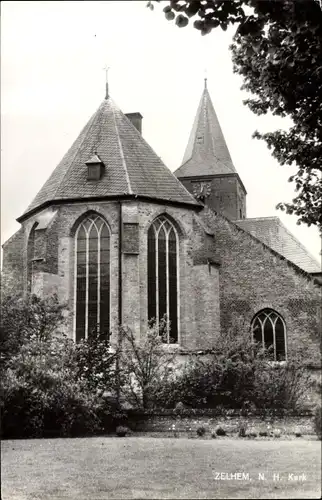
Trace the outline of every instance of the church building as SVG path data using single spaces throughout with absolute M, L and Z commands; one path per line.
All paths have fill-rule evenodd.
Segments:
M 142 116 L 139 112 L 124 114 L 110 97 L 107 86 L 105 98 L 27 209 L 18 219 L 21 227 L 3 246 L 3 275 L 19 291 L 35 293 L 43 297 L 57 294 L 60 301 L 68 304 L 68 322 L 65 333 L 76 341 L 87 337 L 97 330 L 116 339 L 118 324 L 128 325 L 138 337 L 144 335 L 151 318 L 158 324 L 164 317 L 166 321 L 165 343 L 182 353 L 206 350 L 216 345 L 216 338 L 230 329 L 248 331 L 267 348 L 271 348 L 274 360 L 283 361 L 298 353 L 304 354 L 309 364 L 319 363 L 318 347 L 321 322 L 320 268 L 301 243 L 285 228 L 277 217 L 247 218 L 246 189 L 234 166 L 209 94 L 206 82 L 181 166 L 173 174 L 142 137 Z

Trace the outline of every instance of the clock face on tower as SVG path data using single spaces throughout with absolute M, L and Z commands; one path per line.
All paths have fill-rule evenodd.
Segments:
M 194 184 L 193 191 L 193 195 L 194 195 L 196 199 L 203 201 L 211 194 L 211 183 L 209 182 L 199 181 L 201 182 L 195 182 Z

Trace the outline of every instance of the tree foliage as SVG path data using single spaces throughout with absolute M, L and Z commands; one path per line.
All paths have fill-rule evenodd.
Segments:
M 278 410 L 294 411 L 301 410 L 311 403 L 308 397 L 308 389 L 312 383 L 311 378 L 305 367 L 301 356 L 295 356 L 286 363 L 272 363 L 266 350 L 263 350 L 261 343 L 254 343 L 249 331 L 239 331 L 233 328 L 219 336 L 215 346 L 209 350 L 206 356 L 191 355 L 181 369 L 174 372 L 174 376 L 164 383 L 161 390 L 156 394 L 155 405 L 161 407 L 176 408 L 180 401 L 184 407 L 198 408 L 229 409 L 236 408 L 251 412 L 255 410 L 266 411 L 273 409 Z
M 267 133 L 254 132 L 254 137 L 265 141 L 274 156 L 281 165 L 295 165 L 296 173 L 290 177 L 289 181 L 294 183 L 296 195 L 291 202 L 280 202 L 277 207 L 297 216 L 299 223 L 313 224 L 322 229 L 322 180 L 321 176 L 322 140 L 322 9 L 320 0 L 210 0 L 192 1 L 171 0 L 164 8 L 165 17 L 175 22 L 178 27 L 185 27 L 189 22 L 190 18 L 194 18 L 193 26 L 204 35 L 210 33 L 213 28 L 220 27 L 225 31 L 230 24 L 238 25 L 231 48 L 234 67 L 234 71 L 242 76 L 244 81 L 242 88 L 254 95 L 243 102 L 255 113 L 260 115 L 270 112 L 274 115 L 291 118 L 292 124 L 288 131 L 280 130 Z
M 33 295 L 24 297 L 3 294 L 1 305 L 1 329 L 0 346 L 1 350 L 0 397 L 2 434 L 6 437 L 38 437 L 46 435 L 79 435 L 111 429 L 114 425 L 114 415 L 116 410 L 115 381 L 115 354 L 110 352 L 109 340 L 93 333 L 90 338 L 76 344 L 72 339 L 66 337 L 61 330 L 65 322 L 65 305 L 59 304 L 57 296 L 43 298 Z
M 17 352 L 9 358 L 1 378 L 1 422 L 3 437 L 41 437 L 45 435 L 76 435 L 100 431 L 100 420 L 98 416 L 100 405 L 100 401 L 95 392 L 89 390 L 85 380 L 78 380 L 78 367 L 76 362 L 74 342 L 62 336 L 58 337 L 53 336 L 41 339 L 37 338 L 31 338 L 25 341 Z
M 120 334 L 120 367 L 122 384 L 121 391 L 125 401 L 129 402 L 133 407 L 145 409 L 152 405 L 155 397 L 155 393 L 159 391 L 167 381 L 172 371 L 174 360 L 176 355 L 174 351 L 169 351 L 162 340 L 166 329 L 166 322 L 162 319 L 158 328 L 155 326 L 150 326 L 145 335 L 138 339 L 130 328 L 122 327 Z
M 116 359 L 117 353 L 112 351 L 110 347 L 110 341 L 104 337 L 94 332 L 89 338 L 75 344 L 74 351 L 76 366 L 77 379 L 83 382 L 89 390 L 99 395 L 102 395 L 107 393 L 111 394 L 115 392 L 116 376 Z
M 0 361 L 2 367 L 13 355 L 17 354 L 26 341 L 34 339 L 41 340 L 45 340 L 51 337 L 54 333 L 58 333 L 60 329 L 64 324 L 66 320 L 64 313 L 66 306 L 65 304 L 60 304 L 56 295 L 43 299 L 33 294 L 24 297 L 16 294 L 3 294 L 1 304 L 0 343 L 0 348 L 1 354 Z

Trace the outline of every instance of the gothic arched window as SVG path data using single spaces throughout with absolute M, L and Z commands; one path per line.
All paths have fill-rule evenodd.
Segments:
M 269 356 L 275 361 L 281 361 L 286 360 L 287 349 L 286 346 L 286 331 L 285 324 L 281 316 L 273 310 L 269 309 L 265 309 L 257 313 L 252 322 L 252 331 L 254 340 L 262 344 L 263 349 L 267 350 Z
M 170 220 L 164 216 L 159 216 L 151 225 L 148 232 L 148 316 L 149 320 L 155 319 L 157 326 L 165 316 L 166 322 L 166 334 L 165 343 L 171 343 L 178 342 L 179 328 L 179 267 L 178 263 L 179 255 L 179 237 L 176 229 Z
M 94 332 L 99 332 L 100 334 L 108 336 L 110 327 L 110 231 L 104 219 L 98 215 L 93 214 L 86 218 L 78 227 L 75 236 L 75 333 L 76 341 L 87 338 Z

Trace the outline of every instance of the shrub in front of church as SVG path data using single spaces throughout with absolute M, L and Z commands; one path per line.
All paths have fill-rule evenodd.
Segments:
M 167 385 L 162 387 L 156 397 L 156 405 L 161 407 L 174 408 L 178 400 L 190 408 L 242 408 L 244 403 L 248 400 L 254 383 L 255 373 L 252 347 L 248 338 L 231 337 L 227 336 L 219 339 L 216 348 L 202 355 L 191 355 L 180 371 L 176 371 L 174 376 L 168 380 Z
M 89 391 L 84 383 L 76 378 L 76 372 L 73 357 L 73 347 L 68 340 L 61 338 L 54 338 L 43 340 L 31 340 L 22 346 L 18 354 L 12 357 L 3 376 L 1 397 L 2 413 L 2 429 L 3 437 L 40 437 L 46 435 L 70 436 L 96 432 L 100 429 L 100 421 L 98 417 L 98 411 L 99 401 L 95 394 Z
M 129 432 L 129 428 L 125 426 L 117 426 L 115 431 L 117 436 L 120 437 L 125 437 Z
M 196 432 L 199 437 L 203 437 L 205 435 L 206 431 L 205 427 L 201 426 L 199 426 L 196 430 Z
M 24 344 L 32 339 L 45 340 L 49 338 L 63 326 L 66 320 L 66 316 L 64 315 L 65 305 L 59 303 L 57 295 L 52 296 L 44 299 L 32 294 L 25 297 L 20 294 L 12 294 L 4 289 L 1 299 L 0 349 L 1 355 L 1 368 L 5 370 L 6 364 L 12 356 L 16 355 Z
M 120 332 L 119 361 L 120 373 L 119 371 L 120 387 L 120 391 L 123 399 L 133 407 L 143 409 L 152 408 L 155 404 L 156 396 L 163 387 L 167 386 L 172 375 L 176 354 L 164 349 L 164 344 L 162 340 L 163 333 L 165 332 L 165 321 L 161 321 L 159 328 L 155 326 L 150 325 L 146 334 L 138 340 L 130 328 L 122 328 Z
M 117 354 L 116 350 L 112 350 L 107 336 L 100 336 L 97 332 L 92 332 L 88 339 L 85 339 L 75 345 L 73 354 L 76 370 L 76 378 L 84 383 L 88 390 L 96 394 L 101 395 L 107 392 L 111 394 L 115 393 L 115 388 L 117 375 L 116 370 L 116 360 Z
M 252 398 L 257 408 L 266 409 L 275 408 L 273 409 L 300 411 L 305 407 L 307 398 L 308 390 L 311 383 L 310 377 L 301 358 L 294 358 L 285 364 L 276 364 L 268 363 L 264 361 L 256 367 Z
M 208 352 L 206 356 L 192 355 L 182 368 L 176 372 L 156 394 L 155 405 L 162 408 L 174 408 L 179 400 L 189 408 L 220 408 L 224 411 L 229 408 L 241 409 L 252 408 L 248 413 L 252 413 L 257 410 L 271 411 L 272 409 L 281 410 L 302 410 L 305 399 L 309 381 L 303 364 L 300 359 L 295 359 L 286 364 L 271 363 L 264 354 L 261 347 L 253 344 L 248 333 L 244 334 L 230 333 L 219 339 L 216 348 Z
M 2 433 L 4 437 L 14 437 L 51 435 L 79 435 L 98 432 L 103 428 L 110 432 L 115 426 L 115 353 L 111 353 L 107 339 L 92 335 L 89 340 L 76 344 L 57 331 L 64 322 L 64 308 L 59 304 L 55 296 L 49 299 L 41 299 L 33 295 L 25 298 L 6 295 L 1 304 L 2 321 L 1 326 L 1 407 Z

